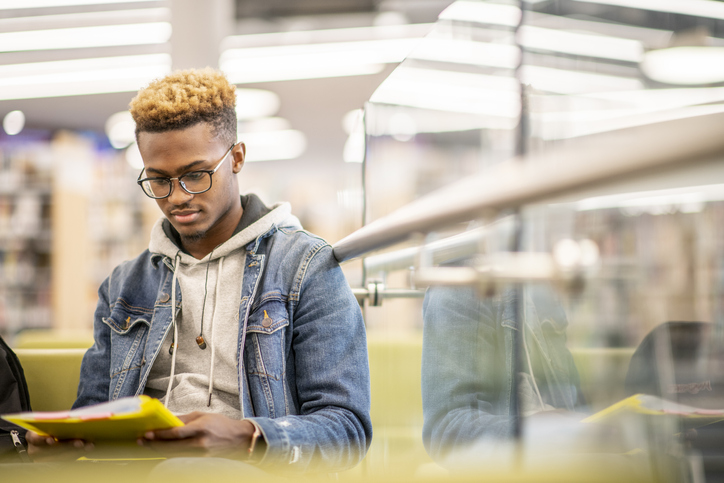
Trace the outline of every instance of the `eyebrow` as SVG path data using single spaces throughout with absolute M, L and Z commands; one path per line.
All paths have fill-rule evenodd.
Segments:
M 179 170 L 180 173 L 185 174 L 189 172 L 200 164 L 208 162 L 204 160 L 197 160 L 182 166 Z M 173 177 L 164 171 L 152 168 L 147 168 L 146 173 L 160 176 L 169 177 Z

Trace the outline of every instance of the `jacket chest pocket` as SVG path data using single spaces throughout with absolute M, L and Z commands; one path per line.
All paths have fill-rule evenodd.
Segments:
M 285 304 L 280 300 L 272 300 L 260 304 L 250 316 L 247 328 L 246 356 L 247 372 L 250 376 L 258 376 L 278 381 L 282 379 L 285 368 L 285 338 L 286 328 L 290 324 Z
M 118 301 L 113 307 L 109 316 L 102 318 L 103 323 L 111 329 L 111 356 L 110 375 L 112 379 L 126 373 L 130 370 L 141 368 L 142 364 L 144 342 L 149 329 L 152 312 L 139 308 L 129 307 Z

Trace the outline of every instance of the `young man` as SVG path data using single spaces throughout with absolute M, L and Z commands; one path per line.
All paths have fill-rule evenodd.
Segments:
M 360 309 L 327 243 L 303 230 L 285 202 L 267 208 L 255 195 L 240 196 L 237 177 L 244 163 L 245 145 L 236 141 L 235 89 L 220 72 L 208 69 L 177 72 L 150 84 L 131 103 L 138 144 L 145 165 L 138 182 L 146 195 L 155 199 L 164 215 L 154 226 L 148 250 L 115 268 L 100 288 L 94 324 L 95 343 L 84 356 L 76 408 L 141 393 L 159 398 L 186 423 L 183 427 L 147 433 L 144 442 L 162 450 L 189 450 L 255 462 L 262 467 L 289 466 L 289 470 L 338 470 L 353 466 L 362 459 L 371 440 L 369 377 L 365 335 Z M 31 433 L 28 441 L 37 446 L 54 443 Z

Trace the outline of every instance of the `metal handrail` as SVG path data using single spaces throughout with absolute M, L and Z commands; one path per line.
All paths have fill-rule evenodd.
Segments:
M 724 172 L 724 137 L 721 133 L 721 127 L 724 123 L 724 112 L 662 122 L 569 140 L 565 146 L 522 158 L 514 158 L 491 169 L 447 186 L 408 204 L 392 213 L 365 226 L 336 243 L 333 248 L 336 259 L 343 262 L 402 241 L 417 233 L 425 233 L 457 223 L 478 219 L 487 214 L 492 215 L 528 204 L 542 202 L 596 188 L 603 188 L 613 184 L 678 172 L 683 169 L 690 171 L 699 167 L 708 167 L 717 162 Z

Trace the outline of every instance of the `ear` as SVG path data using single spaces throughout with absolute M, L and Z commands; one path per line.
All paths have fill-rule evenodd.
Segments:
M 245 143 L 241 142 L 236 144 L 232 150 L 233 161 L 232 166 L 233 173 L 239 173 L 244 165 L 246 148 L 245 147 Z

